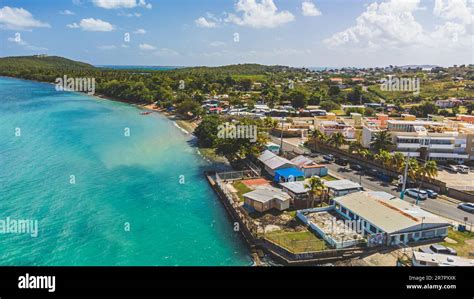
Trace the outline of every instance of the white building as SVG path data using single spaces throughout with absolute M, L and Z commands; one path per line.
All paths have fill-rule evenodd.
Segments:
M 426 253 L 414 251 L 412 259 L 412 265 L 415 266 L 474 266 L 474 260 L 451 255 L 447 255 L 434 253 Z
M 335 211 L 349 220 L 360 221 L 366 234 L 376 236 L 377 241 L 381 244 L 392 245 L 402 243 L 408 243 L 426 239 L 430 239 L 446 237 L 448 233 L 449 223 L 437 216 L 422 209 L 418 206 L 409 203 L 393 196 L 385 192 L 354 192 L 341 197 L 334 198 L 335 206 Z
M 251 207 L 260 212 L 264 212 L 272 209 L 276 209 L 282 211 L 289 208 L 290 204 L 290 196 L 284 192 L 279 189 L 267 186 L 260 186 L 256 190 L 243 194 L 245 204 Z
M 324 184 L 328 189 L 330 197 L 331 196 L 332 196 L 336 197 L 345 195 L 350 193 L 357 192 L 363 190 L 362 186 L 359 184 L 346 179 L 341 179 L 343 180 L 325 181 L 324 180 Z

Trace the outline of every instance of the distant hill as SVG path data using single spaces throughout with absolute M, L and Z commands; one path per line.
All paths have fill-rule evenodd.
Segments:
M 55 56 L 37 55 L 32 56 L 16 56 L 0 58 L 0 69 L 34 68 L 53 69 L 94 69 L 95 67 L 89 64 L 77 61 L 71 60 L 66 58 Z
M 217 73 L 233 75 L 256 75 L 268 73 L 280 72 L 285 71 L 290 72 L 297 71 L 301 71 L 302 69 L 276 65 L 277 66 L 271 66 L 256 64 L 235 64 L 237 65 L 232 65 L 213 67 L 207 67 L 203 66 L 197 67 L 187 67 L 175 70 L 175 72 L 194 73 L 204 73 L 211 72 L 215 74 Z

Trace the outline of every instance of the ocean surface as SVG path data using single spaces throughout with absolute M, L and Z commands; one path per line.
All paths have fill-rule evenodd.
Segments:
M 170 121 L 159 114 L 141 115 L 137 107 L 70 92 L 58 92 L 49 84 L 0 77 L 0 222 L 6 219 L 38 221 L 38 237 L 33 237 L 29 234 L 0 233 L 0 265 L 251 265 L 249 253 L 228 219 L 224 209 L 201 173 L 208 165 L 190 145 L 190 136 L 185 134 Z

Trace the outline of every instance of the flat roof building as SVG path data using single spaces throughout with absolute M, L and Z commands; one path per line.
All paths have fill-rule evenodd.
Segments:
M 362 222 L 362 226 L 367 234 L 377 235 L 377 242 L 389 245 L 403 243 L 407 243 L 425 239 L 441 238 L 447 236 L 448 232 L 449 223 L 441 218 L 420 208 L 420 207 L 409 203 L 393 196 L 385 192 L 356 192 L 343 196 L 334 198 L 335 210 L 348 219 Z
M 359 184 L 346 179 L 341 179 L 343 180 L 325 181 L 324 182 L 325 186 L 327 187 L 329 191 L 329 195 L 337 197 L 338 196 L 342 196 L 353 192 L 357 192 L 363 190 L 362 186 Z
M 244 200 L 245 205 L 251 207 L 257 211 L 261 212 L 265 212 L 271 209 L 276 209 L 282 211 L 289 208 L 290 204 L 290 196 L 284 192 L 279 189 L 268 186 L 261 186 L 253 191 L 243 194 Z

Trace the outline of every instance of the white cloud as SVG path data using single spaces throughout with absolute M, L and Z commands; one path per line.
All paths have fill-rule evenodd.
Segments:
M 379 4 L 375 2 L 367 6 L 366 11 L 357 17 L 355 25 L 335 34 L 323 42 L 332 47 L 340 46 L 346 44 L 356 45 L 362 48 L 376 49 L 382 46 L 398 46 L 417 43 L 424 42 L 426 38 L 423 34 L 423 27 L 414 19 L 413 12 L 419 9 L 419 0 L 413 0 L 409 1 L 401 0 L 391 0 Z
M 180 55 L 179 52 L 176 51 L 172 49 L 166 48 L 161 48 L 159 49 L 153 53 L 154 55 L 159 56 L 176 56 Z
M 142 14 L 140 13 L 134 12 L 136 13 L 125 13 L 122 12 L 118 13 L 118 16 L 129 17 L 137 17 L 137 18 L 142 16 Z
M 143 43 L 144 44 L 139 44 L 139 48 L 142 50 L 155 50 L 156 48 L 156 47 L 149 44 Z
M 46 23 L 36 20 L 30 12 L 22 8 L 18 8 L 6 6 L 0 9 L 0 28 L 4 29 L 17 30 L 24 30 L 33 28 L 44 27 L 50 27 L 50 25 Z
M 67 10 L 63 10 L 59 12 L 59 14 L 64 15 L 75 15 L 75 13 L 71 11 L 66 9 Z
M 216 22 L 210 21 L 208 21 L 205 17 L 201 17 L 195 20 L 195 24 L 199 27 L 208 28 L 213 28 L 217 26 Z
M 99 48 L 97 49 L 104 50 L 113 50 L 117 48 L 115 45 L 102 45 L 97 47 Z
M 225 42 L 219 41 L 214 41 L 210 43 L 210 46 L 214 47 L 218 47 L 225 46 L 226 44 Z
M 302 8 L 301 6 L 302 12 L 302 14 L 305 16 L 320 16 L 321 14 L 321 13 L 317 7 L 316 8 L 315 4 L 309 1 L 306 1 L 302 2 Z
M 256 0 L 240 0 L 236 3 L 235 8 L 236 12 L 242 12 L 241 17 L 234 14 L 229 14 L 226 21 L 232 23 L 242 26 L 247 26 L 257 28 L 274 28 L 292 21 L 296 18 L 288 11 L 278 11 L 278 9 L 272 0 L 262 0 L 259 2 Z
M 75 29 L 76 28 L 80 28 L 84 31 L 95 31 L 104 32 L 113 31 L 115 27 L 111 24 L 105 21 L 99 19 L 89 18 L 87 19 L 82 19 L 79 24 L 76 23 L 68 24 L 67 27 Z
M 473 9 L 468 7 L 467 0 L 436 0 L 433 12 L 436 16 L 440 17 L 447 20 L 453 20 L 458 19 L 464 24 L 468 24 L 472 23 L 473 18 L 471 10 Z
M 92 1 L 95 6 L 107 9 L 131 8 L 134 8 L 138 6 L 149 9 L 153 8 L 151 4 L 145 2 L 145 0 L 139 0 L 138 2 L 135 0 L 92 0 Z
M 132 33 L 136 34 L 146 34 L 146 30 L 141 28 L 139 29 L 138 29 Z
M 10 42 L 15 43 L 20 46 L 24 47 L 25 49 L 33 51 L 47 51 L 48 49 L 43 47 L 39 47 L 31 45 L 22 39 L 20 35 L 18 35 L 14 37 L 9 37 L 7 40 Z

